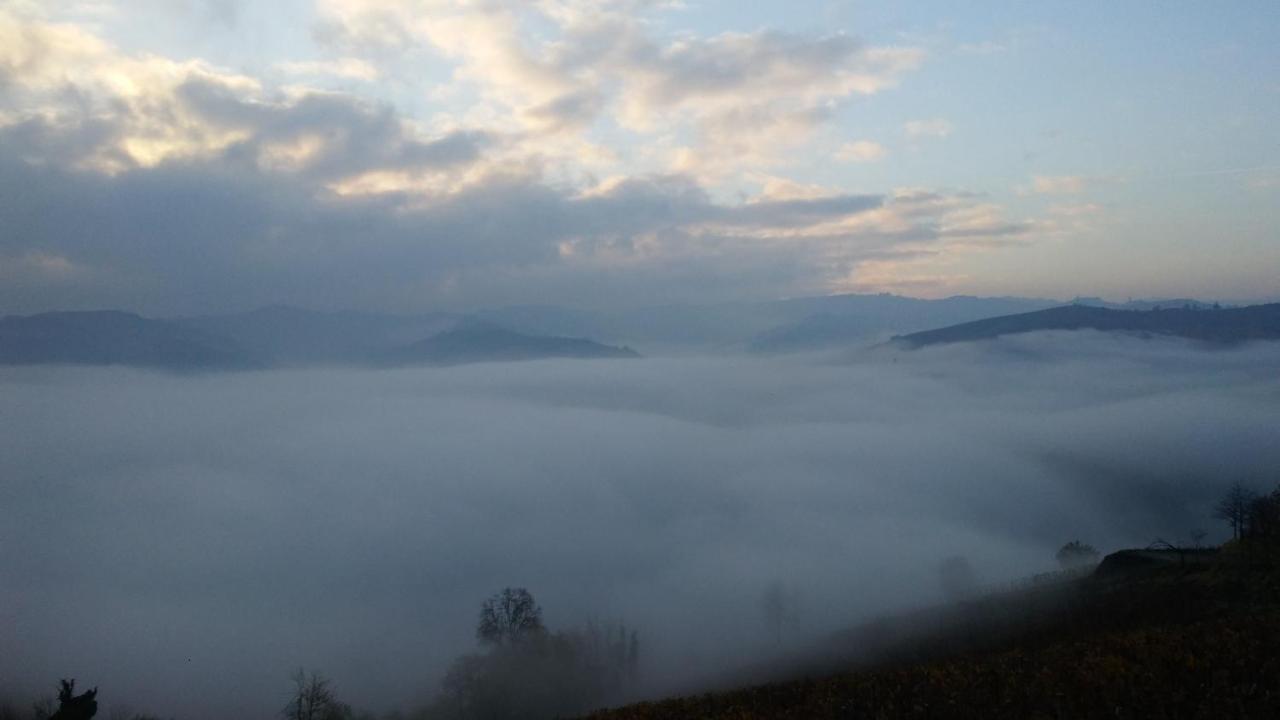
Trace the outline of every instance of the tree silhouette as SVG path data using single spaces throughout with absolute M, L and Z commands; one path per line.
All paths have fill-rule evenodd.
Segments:
M 96 699 L 97 689 L 96 687 L 78 696 L 74 695 L 75 679 L 62 679 L 60 683 L 58 697 L 59 709 L 50 716 L 48 720 L 88 720 L 96 714 L 98 706 Z
M 1097 563 L 1100 553 L 1092 546 L 1074 539 L 1062 546 L 1055 555 L 1056 559 L 1064 570 L 1070 570 L 1090 566 Z
M 543 626 L 540 608 L 527 589 L 507 588 L 483 601 L 476 633 L 485 650 L 457 658 L 446 671 L 438 697 L 420 717 L 433 720 L 522 720 L 526 718 L 576 716 L 593 708 L 618 701 L 637 674 L 640 649 L 639 635 L 621 622 L 601 624 L 589 621 L 582 629 L 551 631 Z
M 346 720 L 352 716 L 351 708 L 338 700 L 333 690 L 330 680 L 312 672 L 309 676 L 300 668 L 293 677 L 295 687 L 289 702 L 281 712 L 281 717 L 287 720 Z
M 542 611 L 530 593 L 525 588 L 512 588 L 508 587 L 486 600 L 482 605 L 476 632 L 477 639 L 483 644 L 498 647 L 518 644 L 545 632 L 541 617 Z
M 1246 507 L 1242 531 L 1242 536 L 1246 535 L 1254 540 L 1273 542 L 1280 538 L 1280 486 L 1274 492 L 1262 495 L 1253 494 Z
M 1232 527 L 1233 539 L 1240 539 L 1245 532 L 1252 506 L 1257 498 L 1257 493 L 1237 481 L 1228 490 L 1215 506 L 1213 514 L 1214 518 L 1224 520 Z

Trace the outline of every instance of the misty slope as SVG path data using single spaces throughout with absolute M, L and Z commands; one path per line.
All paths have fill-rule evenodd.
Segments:
M 256 364 L 250 355 L 234 343 L 223 338 L 170 322 L 145 318 L 120 311 L 92 311 L 88 312 L 58 312 L 27 316 L 10 316 L 0 319 L 0 364 L 53 364 L 124 365 L 173 369 L 231 369 L 252 367 Z
M 476 362 L 509 361 L 551 358 L 636 358 L 638 354 L 629 348 L 609 346 L 583 338 L 529 335 L 512 331 L 486 322 L 470 320 L 461 323 L 451 329 L 410 345 L 386 353 L 381 359 L 388 364 L 404 364 L 450 365 Z
M 882 294 L 834 296 L 820 305 L 820 311 L 762 333 L 749 340 L 748 350 L 758 353 L 779 353 L 818 350 L 863 342 L 892 334 L 910 332 L 997 316 L 1042 309 L 1057 304 L 1052 301 L 1020 298 L 986 298 L 959 296 L 935 300 L 927 300 Z
M 1182 566 L 1175 562 L 1104 577 L 1099 573 L 1066 585 L 973 599 L 929 618 L 906 615 L 869 624 L 850 632 L 846 640 L 885 646 L 867 663 L 854 663 L 836 674 L 800 670 L 788 679 L 738 689 L 634 704 L 589 715 L 596 720 L 819 718 L 1165 718 L 1276 717 L 1280 709 L 1280 665 L 1273 650 L 1280 642 L 1280 605 L 1276 601 L 1280 578 L 1275 565 L 1229 558 Z
M 985 340 L 1007 335 L 1040 331 L 1089 329 L 1107 332 L 1124 332 L 1173 336 L 1214 343 L 1228 344 L 1254 340 L 1280 340 L 1280 303 L 1225 309 L 1168 308 L 1143 311 L 1110 309 L 1083 305 L 1071 305 L 1032 312 L 991 318 L 895 337 L 894 342 L 913 349 L 936 344 Z

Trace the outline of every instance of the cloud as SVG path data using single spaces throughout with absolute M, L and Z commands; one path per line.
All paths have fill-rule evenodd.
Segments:
M 492 156 L 503 151 L 503 137 L 464 129 L 425 138 L 390 111 L 339 94 L 314 92 L 248 101 L 216 78 L 199 75 L 169 89 L 161 98 L 217 133 L 201 132 L 202 139 L 234 132 L 234 140 L 146 158 L 135 157 L 119 139 L 139 122 L 131 117 L 52 122 L 37 117 L 0 129 L 0 185 L 6 186 L 0 254 L 57 256 L 115 282 L 84 285 L 83 292 L 69 297 L 63 283 L 34 281 L 0 290 L 0 302 L 16 312 L 64 308 L 73 296 L 77 306 L 122 307 L 162 314 L 240 309 L 277 302 L 317 307 L 367 307 L 402 310 L 532 302 L 594 303 L 607 296 L 613 303 L 726 300 L 818 293 L 838 286 L 863 262 L 903 248 L 954 247 L 957 236 L 1007 235 L 1018 226 L 998 221 L 999 209 L 989 205 L 985 224 L 963 214 L 978 201 L 960 194 L 853 195 L 816 187 L 803 197 L 763 194 L 738 204 L 719 203 L 689 175 L 625 176 L 581 189 L 547 184 L 537 165 L 504 164 Z
M 836 152 L 836 158 L 841 161 L 862 163 L 879 161 L 888 155 L 888 150 L 881 144 L 866 140 L 859 140 L 844 145 Z
M 936 138 L 945 138 L 951 135 L 954 126 L 948 121 L 941 118 L 924 120 L 912 120 L 904 123 L 904 133 L 911 139 Z
M 327 76 L 371 82 L 379 78 L 379 72 L 377 67 L 367 61 L 357 58 L 346 57 L 327 61 L 296 61 L 277 63 L 276 69 L 288 75 L 297 76 Z
M 1271 477 L 1280 455 L 1271 435 L 1277 346 L 1210 352 L 1175 343 L 1081 333 L 1019 338 L 888 356 L 861 354 L 846 360 L 653 359 L 622 362 L 546 362 L 390 372 L 323 370 L 178 377 L 114 369 L 5 369 L 0 372 L 1 488 L 0 616 L 7 618 L 0 678 L 41 692 L 62 673 L 101 686 L 103 701 L 191 719 L 253 717 L 274 711 L 294 669 L 303 664 L 332 676 L 343 699 L 377 712 L 428 698 L 449 659 L 473 647 L 472 625 L 479 602 L 501 586 L 527 586 L 543 605 L 552 628 L 618 617 L 639 628 L 649 691 L 688 685 L 775 646 L 757 607 L 760 591 L 779 579 L 800 591 L 803 612 L 790 641 L 799 645 L 873 614 L 940 600 L 935 570 L 941 558 L 962 552 L 990 584 L 1054 567 L 1053 551 L 1076 537 L 1107 551 L 1206 529 L 1225 536 L 1210 516 L 1213 501 L 1232 481 Z
M 1088 187 L 1089 179 L 1082 176 L 1034 176 L 1032 180 L 1032 189 L 1034 193 L 1043 194 L 1058 195 L 1083 193 Z
M 833 107 L 851 97 L 878 93 L 921 64 L 924 52 L 911 47 L 870 47 L 846 35 L 806 36 L 773 31 L 656 37 L 645 17 L 663 7 L 662 3 L 547 2 L 528 4 L 494 2 L 465 5 L 441 2 L 421 4 L 395 1 L 329 0 L 321 5 L 326 37 L 343 52 L 364 52 L 375 58 L 386 48 L 407 48 L 422 41 L 455 63 L 455 81 L 475 88 L 494 109 L 490 114 L 519 122 L 521 128 L 543 133 L 577 132 L 603 121 L 631 132 L 670 138 L 687 135 L 690 142 L 677 141 L 666 167 L 718 179 L 745 168 L 776 163 L 785 149 L 803 142 L 830 117 Z
M 506 111 L 477 120 L 409 118 L 388 102 L 233 72 L 205 62 L 126 52 L 78 26 L 0 11 L 0 107 L 1 257 L 58 257 L 82 270 L 77 293 L 48 273 L 0 289 L 0 302 L 13 312 L 78 306 L 119 307 L 161 314 L 242 309 L 262 304 L 414 310 L 537 301 L 577 304 L 733 300 L 821 293 L 844 287 L 863 264 L 905 254 L 966 252 L 1029 235 L 1024 221 L 1005 219 L 1003 209 L 960 193 L 850 194 L 838 188 L 801 185 L 746 169 L 780 160 L 780 149 L 809 137 L 840 97 L 877 92 L 919 60 L 914 50 L 868 47 L 845 35 L 812 37 L 772 32 L 655 38 L 632 6 L 548 3 L 519 13 L 503 3 L 444 7 L 426 25 L 402 3 L 346 3 L 326 6 L 346 50 L 366 52 L 383 30 L 397 29 L 455 59 L 457 78 Z M 609 112 L 637 133 L 664 117 L 689 131 L 686 138 L 662 137 L 653 142 L 657 172 L 639 170 L 581 132 Z M 276 74 L 384 72 L 376 57 L 342 54 L 331 60 L 277 64 Z M 733 175 L 764 188 L 727 203 L 715 179 Z M 529 11 L 551 25 L 551 39 L 530 41 L 524 27 Z M 853 143 L 849 152 L 873 155 L 872 146 Z

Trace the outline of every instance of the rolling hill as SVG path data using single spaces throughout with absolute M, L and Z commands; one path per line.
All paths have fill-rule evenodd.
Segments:
M 465 316 L 442 314 L 403 316 L 343 312 L 325 313 L 278 307 L 234 315 L 159 320 L 119 311 L 62 312 L 0 318 L 0 365 L 39 365 L 44 364 L 115 365 L 174 370 L 217 370 L 336 365 L 381 367 L 401 365 L 454 365 L 474 362 L 509 361 L 548 358 L 612 358 L 639 357 L 632 349 L 601 344 L 589 339 L 521 333 Z
M 1083 305 L 1071 305 L 1024 313 L 990 318 L 894 337 L 893 342 L 901 347 L 916 348 L 939 344 L 988 340 L 1003 336 L 1040 331 L 1056 331 L 1093 330 L 1179 337 L 1216 344 L 1233 344 L 1254 340 L 1280 340 L 1280 303 L 1224 309 L 1201 309 L 1194 306 L 1145 310 L 1119 310 Z
M 860 344 L 898 334 L 1014 313 L 1043 309 L 1055 305 L 1053 301 L 1020 298 L 987 298 L 960 296 L 931 300 L 882 294 L 878 295 L 846 295 L 832 296 L 821 303 L 812 303 L 818 310 L 792 322 L 785 323 L 752 337 L 746 348 L 753 353 L 770 354 L 826 350 Z
M 640 356 L 629 348 L 606 345 L 584 338 L 532 335 L 512 331 L 484 321 L 468 320 L 460 323 L 454 328 L 384 354 L 381 361 L 393 365 L 452 365 L 477 362 L 510 361 L 555 358 L 632 358 Z
M 0 365 L 58 364 L 97 365 L 119 365 L 173 369 L 243 369 L 257 366 L 251 354 L 227 339 L 182 326 L 173 322 L 144 318 L 130 313 L 115 311 L 89 311 L 85 312 L 56 312 L 27 316 L 11 316 L 0 318 Z
M 457 314 L 435 313 L 416 315 L 399 315 L 348 311 L 324 312 L 286 306 L 271 306 L 243 313 L 187 317 L 173 320 L 178 325 L 208 334 L 226 338 L 253 353 L 257 361 L 270 366 L 347 365 L 367 364 L 389 351 L 452 328 L 463 317 Z

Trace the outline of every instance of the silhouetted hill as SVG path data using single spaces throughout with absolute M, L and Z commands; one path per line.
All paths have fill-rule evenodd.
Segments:
M 10 316 L 0 319 L 0 365 L 31 364 L 123 365 L 175 369 L 229 369 L 253 367 L 255 363 L 245 350 L 225 338 L 183 327 L 173 322 L 150 319 L 119 311 L 92 311 L 88 312 L 57 312 L 26 316 Z
M 158 320 L 118 311 L 62 312 L 0 318 L 0 364 L 55 364 L 120 365 L 177 369 L 225 369 L 334 364 L 381 366 L 407 364 L 449 365 L 475 362 L 557 358 L 598 358 L 639 357 L 634 351 L 585 339 L 520 333 L 490 323 L 450 314 L 402 316 L 347 312 L 327 313 L 275 306 L 243 314 Z
M 1117 310 L 1149 310 L 1169 308 L 1198 309 L 1215 309 L 1217 305 L 1190 298 L 1166 298 L 1129 300 L 1123 303 L 1117 303 L 1109 302 L 1097 297 L 1075 297 L 1070 304 L 1091 306 Z
M 387 353 L 383 359 L 390 364 L 413 364 L 450 365 L 476 362 L 507 361 L 554 358 L 632 358 L 640 356 L 630 348 L 609 346 L 582 338 L 528 335 L 512 331 L 484 321 L 468 320 L 451 329 L 423 340 Z
M 1280 340 L 1280 303 L 1225 309 L 1198 309 L 1194 307 L 1165 308 L 1148 310 L 1117 310 L 1084 305 L 1072 305 L 1025 313 L 991 318 L 895 337 L 895 342 L 906 347 L 915 348 L 936 344 L 986 340 L 1006 335 L 1051 330 L 1091 330 L 1173 336 L 1220 344 L 1232 344 L 1252 340 Z

